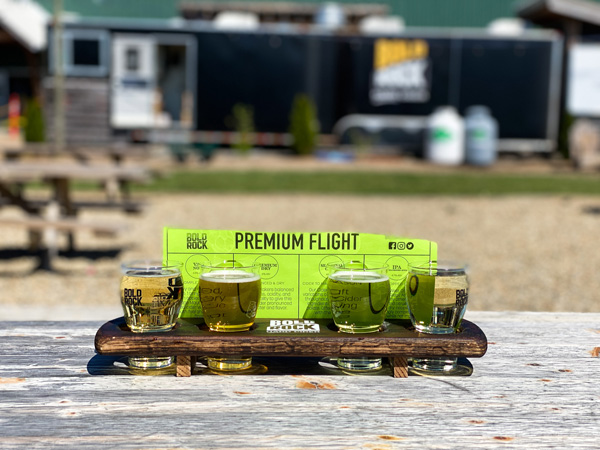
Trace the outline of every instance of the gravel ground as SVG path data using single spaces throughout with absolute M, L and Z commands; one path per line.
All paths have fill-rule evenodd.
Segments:
M 471 268 L 470 310 L 568 311 L 583 312 L 600 312 L 600 279 L 597 275 L 600 259 L 597 243 L 600 226 L 600 198 L 579 196 L 435 197 L 367 197 L 316 195 L 169 195 L 141 196 L 147 205 L 140 215 L 126 215 L 118 211 L 82 211 L 81 218 L 103 221 L 114 220 L 127 222 L 129 229 L 117 238 L 99 238 L 82 232 L 76 238 L 78 250 L 121 251 L 115 256 L 92 259 L 88 257 L 58 258 L 55 273 L 32 272 L 36 262 L 30 257 L 0 258 L 1 319 L 33 317 L 37 319 L 74 318 L 98 318 L 98 314 L 111 316 L 121 315 L 118 297 L 119 265 L 121 261 L 142 257 L 160 257 L 162 253 L 162 226 L 203 229 L 231 229 L 273 231 L 351 231 L 388 234 L 437 241 L 439 255 L 468 261 Z M 9 248 L 23 248 L 27 242 L 26 231 L 3 227 L 0 237 L 0 253 Z M 201 170 L 213 170 L 236 165 L 224 158 Z M 15 208 L 5 206 L 0 212 L 1 216 L 21 215 Z M 387 162 L 380 165 L 381 170 L 394 170 Z M 555 171 L 551 164 L 545 163 L 546 171 Z M 514 170 L 522 170 L 523 164 L 518 164 Z M 531 166 L 531 171 L 545 171 Z

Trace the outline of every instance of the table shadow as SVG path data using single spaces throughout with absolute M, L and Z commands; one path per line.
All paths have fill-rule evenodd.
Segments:
M 352 376 L 379 376 L 392 377 L 392 369 L 387 359 L 383 357 L 383 364 L 380 370 L 365 372 L 352 372 L 340 369 L 332 363 L 332 358 L 322 357 L 254 357 L 253 358 L 253 365 L 266 367 L 259 372 L 249 371 L 242 372 L 238 374 L 229 372 L 217 373 L 208 370 L 205 363 L 205 358 L 199 357 L 192 376 L 242 376 L 246 375 L 277 376 L 287 375 Z M 95 376 L 124 375 L 146 375 L 159 376 L 164 375 L 175 376 L 175 365 L 159 370 L 143 370 L 128 368 L 127 363 L 127 356 L 101 355 L 97 354 L 89 360 L 87 367 L 88 374 Z M 466 358 L 459 358 L 459 364 L 472 368 L 470 361 Z

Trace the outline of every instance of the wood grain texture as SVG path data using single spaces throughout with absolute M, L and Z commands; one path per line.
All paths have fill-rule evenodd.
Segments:
M 389 358 L 389 361 L 392 368 L 394 378 L 408 378 L 408 362 L 406 357 L 397 356 Z
M 410 376 L 402 381 L 388 376 L 350 376 L 323 369 L 315 358 L 255 358 L 270 369 L 263 375 L 225 376 L 203 375 L 181 378 L 165 371 L 164 376 L 133 376 L 124 365 L 122 357 L 94 354 L 94 335 L 103 322 L 0 322 L 0 449 L 74 448 L 81 449 L 116 449 L 201 448 L 344 449 L 455 448 L 472 449 L 507 448 L 538 449 L 561 448 L 597 448 L 600 436 L 600 394 L 598 390 L 600 359 L 589 352 L 600 345 L 600 314 L 470 312 L 467 317 L 485 331 L 489 346 L 486 356 L 471 361 L 475 372 L 469 377 L 438 378 Z
M 193 357 L 189 356 L 180 355 L 176 357 L 176 376 L 181 377 L 188 377 L 192 375 L 193 368 L 192 363 L 192 358 Z
M 471 357 L 482 357 L 488 348 L 485 335 L 478 326 L 468 321 L 463 321 L 462 332 L 456 334 L 440 335 L 431 335 L 418 333 L 410 329 L 410 323 L 406 321 L 389 321 L 385 330 L 377 333 L 359 334 L 339 333 L 334 325 L 327 320 L 316 320 L 320 327 L 320 333 L 267 333 L 268 319 L 257 320 L 252 330 L 239 333 L 225 333 L 211 332 L 201 321 L 197 324 L 184 320 L 179 320 L 177 325 L 172 331 L 163 333 L 133 333 L 128 330 L 123 319 L 118 318 L 103 325 L 97 332 L 95 342 L 97 353 L 108 355 L 129 355 L 142 354 L 162 356 L 181 355 L 210 355 L 305 356 L 439 356 L 445 355 Z

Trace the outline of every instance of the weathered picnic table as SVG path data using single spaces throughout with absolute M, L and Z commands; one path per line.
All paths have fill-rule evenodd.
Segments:
M 69 157 L 86 164 L 94 159 L 106 159 L 120 165 L 127 160 L 143 160 L 148 158 L 150 153 L 149 147 L 142 145 L 114 145 L 92 146 L 67 146 L 58 152 L 53 144 L 43 143 L 27 143 L 25 146 L 5 149 L 1 151 L 3 158 L 7 161 L 15 161 L 28 158 Z
M 77 209 L 83 205 L 77 205 L 73 199 L 72 181 L 88 181 L 102 183 L 107 193 L 107 202 L 102 202 L 99 206 L 119 207 L 127 211 L 138 209 L 131 200 L 129 186 L 131 182 L 143 182 L 148 180 L 150 175 L 147 169 L 142 166 L 130 166 L 110 164 L 84 164 L 73 161 L 46 160 L 36 161 L 8 162 L 0 164 L 0 197 L 7 203 L 18 207 L 28 215 L 18 218 L 0 218 L 0 225 L 22 227 L 31 231 L 31 247 L 35 248 L 40 245 L 43 230 L 56 230 L 66 232 L 69 237 L 69 249 L 74 248 L 73 232 L 79 230 L 90 230 L 104 234 L 115 234 L 123 228 L 123 224 L 94 222 L 86 223 L 76 218 Z M 32 182 L 42 182 L 51 186 L 52 194 L 50 200 L 41 202 L 27 196 L 26 185 Z M 47 269 L 51 268 L 52 255 L 56 254 L 56 238 L 47 238 L 40 264 L 41 268 Z
M 422 377 L 394 378 L 384 373 L 379 376 L 351 376 L 329 373 L 311 358 L 269 358 L 259 361 L 269 367 L 267 374 L 219 376 L 202 374 L 180 379 L 168 373 L 163 376 L 133 376 L 118 357 L 94 355 L 94 336 L 107 317 L 90 322 L 0 322 L 0 448 L 224 448 L 325 448 L 329 449 L 458 448 L 597 448 L 600 435 L 600 358 L 600 313 L 467 312 L 467 319 L 478 325 L 488 337 L 489 349 L 483 358 L 471 360 L 474 370 L 470 377 Z

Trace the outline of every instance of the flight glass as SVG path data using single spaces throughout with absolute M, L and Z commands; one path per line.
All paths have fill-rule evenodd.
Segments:
M 449 334 L 458 332 L 468 301 L 469 282 L 466 264 L 447 261 L 440 261 L 414 265 L 409 265 L 406 282 L 406 298 L 411 321 L 416 331 L 426 334 Z M 452 375 L 462 371 L 457 362 L 457 358 L 412 358 L 412 368 L 416 371 L 432 374 Z
M 120 297 L 126 323 L 133 333 L 154 333 L 170 331 L 175 325 L 183 299 L 183 286 L 180 263 L 149 259 L 126 262 L 121 265 Z M 174 360 L 173 356 L 150 357 L 141 356 L 128 358 L 129 366 L 138 369 L 160 369 L 173 364 Z
M 211 331 L 222 332 L 241 332 L 248 331 L 254 323 L 261 296 L 261 286 L 260 265 L 245 265 L 235 260 L 227 260 L 219 264 L 201 266 L 201 273 L 199 281 L 199 296 L 205 322 Z M 209 368 L 218 371 L 237 371 L 251 368 L 252 358 L 245 356 L 222 357 L 218 356 L 210 356 L 207 363 Z
M 384 321 L 390 298 L 390 282 L 387 272 L 387 265 L 360 261 L 349 261 L 345 263 L 336 263 L 328 265 L 327 292 L 334 322 L 340 332 L 356 334 L 369 333 L 375 333 L 379 331 Z M 378 370 L 382 365 L 382 358 L 366 357 L 339 357 L 337 363 L 339 368 L 355 371 Z

